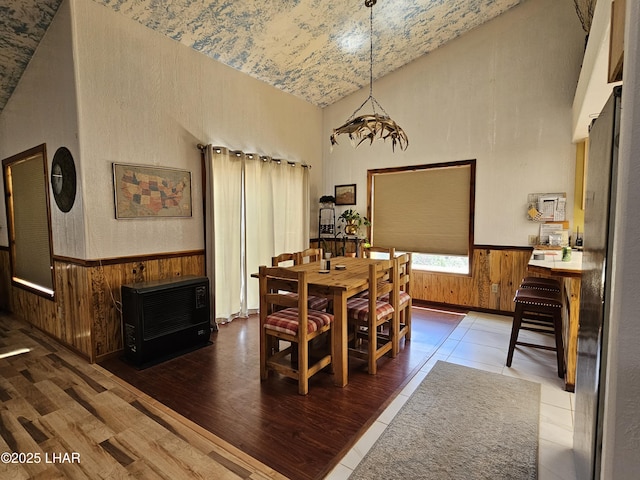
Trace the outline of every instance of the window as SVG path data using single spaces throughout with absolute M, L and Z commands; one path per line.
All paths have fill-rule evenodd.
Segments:
M 398 251 L 413 252 L 413 264 L 414 268 L 457 273 L 469 273 L 469 259 L 473 246 L 475 174 L 475 160 L 373 170 L 368 170 L 369 216 L 372 223 L 370 236 L 372 244 L 381 247 L 393 247 Z
M 46 162 L 46 146 L 43 144 L 2 161 L 6 193 L 12 281 L 16 285 L 46 297 L 53 297 L 52 249 L 50 239 L 50 228 L 49 205 Z

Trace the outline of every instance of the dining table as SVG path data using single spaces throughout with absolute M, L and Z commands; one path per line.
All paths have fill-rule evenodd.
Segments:
M 325 296 L 333 301 L 333 307 L 334 323 L 332 327 L 334 331 L 332 336 L 334 356 L 332 360 L 334 371 L 334 384 L 343 388 L 348 382 L 348 351 L 347 300 L 353 296 L 368 289 L 369 275 L 369 265 L 381 261 L 375 259 L 352 257 L 333 257 L 330 261 L 330 269 L 324 269 L 324 263 L 320 261 L 301 264 L 286 267 L 294 271 L 307 271 L 307 275 L 309 295 Z

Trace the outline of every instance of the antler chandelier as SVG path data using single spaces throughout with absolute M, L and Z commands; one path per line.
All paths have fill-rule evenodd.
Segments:
M 356 147 L 368 139 L 371 145 L 376 137 L 385 140 L 391 138 L 393 152 L 397 143 L 403 151 L 408 147 L 408 137 L 402 128 L 393 120 L 390 117 L 373 95 L 373 7 L 377 2 L 377 0 L 365 0 L 365 6 L 371 9 L 370 12 L 370 86 L 368 98 L 360 105 L 343 125 L 334 129 L 330 138 L 332 146 L 338 144 L 336 137 L 341 134 L 348 134 L 349 138 L 354 146 Z M 357 118 L 356 115 L 368 102 L 372 104 L 373 114 L 360 115 Z M 376 106 L 381 110 L 382 114 L 376 112 Z

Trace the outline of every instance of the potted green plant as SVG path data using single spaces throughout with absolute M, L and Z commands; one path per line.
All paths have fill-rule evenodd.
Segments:
M 331 195 L 324 195 L 320 197 L 319 202 L 321 204 L 326 207 L 332 207 L 335 203 L 335 197 Z
M 358 212 L 352 209 L 347 209 L 339 216 L 339 220 L 344 223 L 343 231 L 347 235 L 358 235 L 361 227 L 370 225 L 370 221 L 365 216 L 361 216 Z

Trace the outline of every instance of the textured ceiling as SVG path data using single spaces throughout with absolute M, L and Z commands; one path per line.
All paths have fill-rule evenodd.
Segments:
M 321 107 L 328 105 L 369 83 L 369 10 L 361 0 L 88 0 L 96 2 L 223 63 Z M 382 77 L 511 8 L 524 0 L 379 0 L 373 8 L 374 78 Z M 5 105 L 62 0 L 0 0 L 0 110 Z

